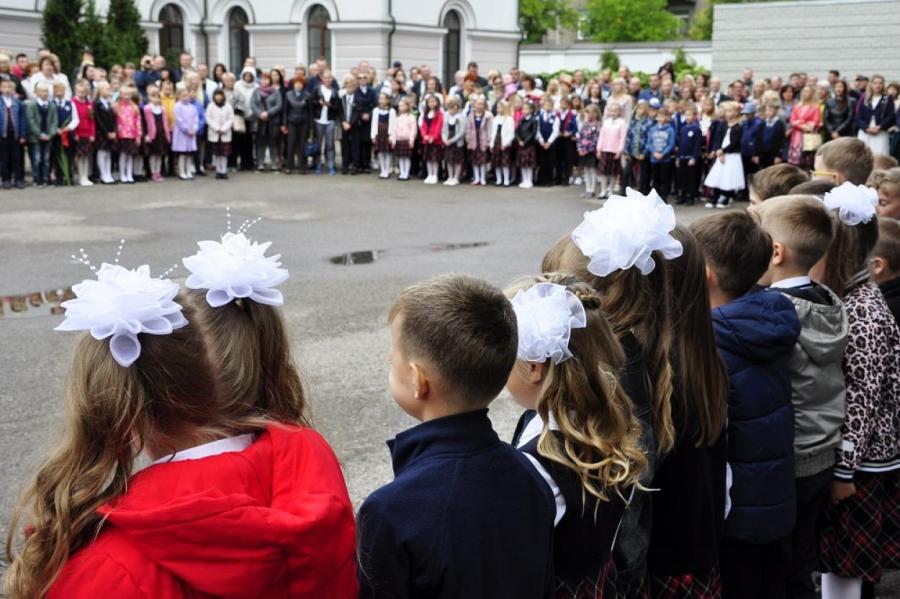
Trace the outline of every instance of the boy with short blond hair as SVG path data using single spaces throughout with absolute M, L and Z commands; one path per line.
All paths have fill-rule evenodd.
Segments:
M 435 599 L 465 597 L 522 597 L 539 599 L 553 594 L 552 539 L 556 504 L 545 482 L 522 453 L 498 439 L 487 416 L 487 407 L 502 390 L 516 360 L 518 343 L 516 317 L 511 304 L 500 290 L 476 278 L 448 275 L 422 282 L 402 292 L 390 312 L 391 347 L 389 385 L 393 397 L 403 410 L 423 423 L 401 433 L 389 445 L 396 479 L 368 496 L 358 514 L 360 597 L 427 597 Z
M 873 153 L 864 142 L 854 137 L 840 137 L 824 144 L 816 151 L 813 175 L 814 178 L 821 178 L 832 179 L 836 186 L 848 181 L 856 185 L 864 185 L 873 169 L 874 163 Z
M 786 585 L 787 596 L 816 596 L 812 573 L 817 569 L 816 523 L 829 496 L 837 450 L 841 447 L 841 428 L 844 419 L 846 390 L 842 368 L 842 361 L 847 342 L 848 323 L 843 303 L 832 291 L 810 280 L 810 272 L 826 253 L 832 239 L 832 221 L 823 203 L 814 196 L 790 195 L 773 198 L 755 207 L 762 228 L 772 236 L 773 251 L 768 270 L 759 283 L 780 292 L 793 301 L 801 326 L 800 337 L 793 350 L 790 362 L 795 441 L 795 478 L 797 501 L 797 520 L 790 542 L 792 559 Z

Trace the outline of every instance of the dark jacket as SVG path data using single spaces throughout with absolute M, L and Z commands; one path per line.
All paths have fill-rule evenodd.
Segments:
M 378 95 L 375 90 L 371 85 L 368 85 L 365 91 L 360 87 L 358 87 L 355 93 L 355 104 L 360 112 L 362 113 L 371 115 L 377 105 Z
M 282 95 L 279 89 L 274 89 L 268 96 L 263 97 L 261 93 L 261 88 L 256 88 L 251 95 L 251 104 L 254 120 L 260 119 L 260 115 L 264 112 L 268 113 L 268 121 L 271 123 L 280 124 L 282 120 L 281 114 L 283 109 L 283 104 Z
M 760 136 L 758 149 L 758 153 L 768 155 L 774 157 L 781 155 L 786 139 L 785 135 L 786 131 L 784 121 L 777 117 L 770 122 L 765 120 L 760 130 Z
M 651 164 L 671 162 L 673 160 L 676 141 L 675 126 L 671 123 L 667 123 L 663 125 L 657 123 L 650 128 L 647 134 L 647 152 Z M 658 152 L 664 156 L 659 160 L 653 155 Z
M 553 593 L 552 541 L 555 506 L 551 491 L 524 454 L 499 440 L 484 409 L 431 420 L 401 433 L 390 443 L 395 479 L 366 498 L 358 514 L 360 597 L 454 599 L 462 597 L 483 598 L 544 598 Z
M 356 103 L 357 98 L 355 94 L 345 94 L 340 96 L 341 112 L 341 120 L 348 123 L 352 127 L 358 127 L 362 122 L 362 116 L 364 112 L 364 108 L 360 106 Z
M 521 146 L 528 146 L 534 144 L 538 129 L 538 118 L 532 115 L 532 117 L 527 119 L 523 118 L 517 127 L 516 132 L 516 138 L 519 142 Z
M 26 111 L 24 103 L 14 96 L 11 99 L 10 111 L 11 115 L 10 122 L 15 133 L 15 137 L 23 139 L 27 137 L 28 132 L 27 130 Z M 5 114 L 6 108 L 5 102 L 0 97 L 0 139 L 5 139 L 7 135 Z
M 900 277 L 899 277 L 883 283 L 879 286 L 890 310 L 899 326 L 900 324 Z
M 871 120 L 874 115 L 875 124 L 885 131 L 894 124 L 895 116 L 892 103 L 887 95 L 882 95 L 881 99 L 873 109 L 870 103 L 864 98 L 861 105 L 858 106 L 856 112 L 856 125 L 861 130 L 865 130 L 869 128 Z
M 327 116 L 328 120 L 338 122 L 343 119 L 342 112 L 342 101 L 337 90 L 333 89 L 328 106 Z M 322 106 L 321 104 L 324 100 L 324 96 L 322 92 L 322 86 L 320 83 L 312 93 L 313 100 L 312 104 L 313 120 L 317 121 L 321 113 Z
M 751 157 L 758 156 L 760 152 L 761 138 L 762 131 L 765 127 L 764 121 L 759 118 L 754 116 L 753 118 L 746 119 L 742 126 L 741 133 L 741 154 L 745 157 Z
M 855 103 L 849 96 L 846 103 L 842 104 L 835 98 L 831 98 L 825 102 L 824 120 L 826 135 L 826 141 L 831 139 L 834 132 L 841 136 L 851 136 L 854 132 L 854 121 L 853 117 L 855 108 Z
M 692 159 L 699 159 L 703 143 L 702 134 L 699 124 L 696 121 L 689 124 L 684 123 L 678 128 L 677 151 L 677 155 L 679 159 L 687 160 Z
M 791 397 L 790 356 L 800 334 L 800 323 L 793 303 L 781 294 L 770 291 L 759 291 L 739 298 L 712 311 L 717 347 L 727 367 L 732 389 L 728 412 L 728 460 L 732 470 L 731 510 L 725 524 L 725 537 L 753 543 L 767 543 L 785 537 L 793 527 L 796 516 L 794 474 L 794 417 Z
M 284 117 L 283 124 L 296 125 L 309 121 L 311 116 L 311 95 L 307 90 L 303 89 L 298 94 L 292 89 L 285 94 Z
M 102 102 L 99 98 L 94 105 L 94 116 L 96 128 L 96 135 L 97 139 L 106 138 L 109 133 L 115 133 L 117 129 L 117 124 L 116 116 L 113 110 L 113 102 L 108 100 L 107 107 L 104 107 Z
M 720 126 L 716 128 L 714 136 L 711 150 L 715 151 L 722 149 L 724 153 L 741 153 L 742 125 L 738 123 L 729 127 L 726 122 L 723 121 Z M 730 130 L 730 137 L 728 145 L 724 145 L 725 134 Z

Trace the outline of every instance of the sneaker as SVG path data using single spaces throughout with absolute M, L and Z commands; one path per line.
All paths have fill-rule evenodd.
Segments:
M 328 171 L 328 175 L 333 177 L 337 174 L 335 169 L 334 167 L 330 167 Z
M 581 177 L 576 177 L 574 180 L 574 185 L 582 185 L 583 183 L 583 178 Z
M 321 165 L 317 165 L 315 169 L 315 175 L 319 176 L 322 175 L 322 169 Z
M 716 204 L 716 208 L 719 208 L 723 209 L 729 206 L 729 199 L 723 196 L 718 199 Z
M 705 208 L 710 209 L 714 208 L 715 206 L 715 204 L 710 201 L 707 201 L 704 205 Z
M 451 182 L 454 181 L 450 178 L 449 178 L 442 183 L 446 186 L 450 186 L 454 183 Z
M 525 189 L 529 189 L 533 187 L 533 183 L 525 182 L 523 182 L 519 184 L 519 187 Z
M 15 184 L 15 188 L 18 189 L 25 189 L 26 186 L 25 185 L 24 181 L 17 181 Z
M 2 184 L 2 189 L 7 190 L 11 189 L 12 187 L 12 183 L 9 181 L 3 181 Z

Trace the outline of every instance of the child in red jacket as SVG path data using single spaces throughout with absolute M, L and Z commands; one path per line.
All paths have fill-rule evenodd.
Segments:
M 357 588 L 354 559 L 355 531 L 352 508 L 338 461 L 323 438 L 306 425 L 302 387 L 291 359 L 280 316 L 272 308 L 282 297 L 275 287 L 288 277 L 279 263 L 267 260 L 243 234 L 227 234 L 220 242 L 203 242 L 200 253 L 184 260 L 191 273 L 188 284 L 204 291 L 182 292 L 170 281 L 150 278 L 147 266 L 132 271 L 104 264 L 97 279 L 77 285 L 61 329 L 103 331 L 110 340 L 84 334 L 79 340 L 68 382 L 68 431 L 26 495 L 29 517 L 20 554 L 11 557 L 5 591 L 15 597 L 85 598 L 102 596 L 172 598 L 197 597 L 356 597 Z M 153 462 L 135 475 L 135 461 L 142 452 Z M 249 276 L 254 283 L 243 288 L 228 276 Z M 139 334 L 117 322 L 139 322 Z
M 425 106 L 420 121 L 420 131 L 422 139 L 422 151 L 428 174 L 424 182 L 428 184 L 438 184 L 440 163 L 442 159 L 443 149 L 442 131 L 443 127 L 443 114 L 438 97 L 432 94 L 426 97 Z
M 75 88 L 75 97 L 72 101 L 78 116 L 78 124 L 74 131 L 76 164 L 79 177 L 79 184 L 84 187 L 93 185 L 90 179 L 92 164 L 92 155 L 96 134 L 96 126 L 94 118 L 93 103 L 89 96 L 89 83 L 83 79 L 77 82 Z

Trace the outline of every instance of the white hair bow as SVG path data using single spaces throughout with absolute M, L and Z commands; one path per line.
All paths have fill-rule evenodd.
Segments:
M 526 290 L 520 290 L 511 301 L 517 318 L 518 334 L 518 358 L 523 361 L 541 363 L 550 358 L 557 365 L 573 356 L 568 347 L 572 328 L 585 328 L 587 324 L 586 312 L 580 300 L 563 286 L 551 283 L 539 283 Z
M 261 243 L 251 242 L 242 232 L 234 233 L 228 232 L 222 236 L 221 241 L 198 241 L 199 252 L 182 260 L 184 265 L 191 273 L 184 284 L 191 289 L 207 289 L 206 298 L 211 307 L 219 307 L 239 298 L 248 298 L 259 303 L 274 306 L 283 306 L 283 295 L 276 287 L 288 279 L 288 270 L 281 268 L 280 255 L 264 256 L 272 242 Z
M 97 280 L 89 279 L 72 287 L 76 298 L 62 303 L 66 318 L 55 330 L 64 331 L 89 330 L 92 336 L 99 341 L 110 337 L 110 351 L 116 362 L 124 367 L 129 367 L 141 354 L 141 344 L 137 334 L 165 335 L 188 324 L 182 313 L 182 306 L 173 301 L 179 289 L 178 285 L 167 279 L 151 277 L 149 266 L 143 265 L 131 271 L 117 264 L 104 263 L 97 272 Z
M 869 223 L 876 214 L 876 207 L 878 203 L 878 194 L 875 189 L 862 185 L 855 185 L 850 182 L 845 182 L 825 194 L 823 200 L 826 208 L 830 210 L 836 210 L 841 221 L 850 226 L 855 226 L 862 223 Z
M 589 258 L 588 271 L 603 278 L 615 271 L 637 267 L 644 276 L 653 271 L 656 265 L 651 253 L 658 250 L 667 260 L 681 256 L 683 251 L 681 243 L 669 234 L 677 226 L 673 208 L 664 202 L 654 190 L 646 196 L 628 187 L 625 196 L 611 196 L 599 210 L 586 213 L 582 222 L 572 233 L 572 239 L 585 256 Z

